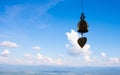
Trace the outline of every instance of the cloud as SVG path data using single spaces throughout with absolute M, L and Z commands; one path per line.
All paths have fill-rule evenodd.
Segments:
M 36 57 L 38 59 L 36 60 L 37 62 L 42 64 L 43 63 L 53 65 L 61 65 L 62 64 L 62 60 L 60 59 L 52 59 L 54 58 L 44 56 L 39 53 L 38 53 Z
M 102 52 L 101 51 L 101 56 L 104 57 L 106 57 L 106 53 Z
M 0 53 L 0 63 L 8 63 L 8 58 L 10 54 L 9 50 L 6 49 L 4 50 Z
M 16 43 L 8 41 L 4 41 L 0 43 L 0 46 L 11 47 L 11 48 L 15 48 L 19 47 Z
M 89 57 L 91 56 L 87 56 L 87 55 L 83 57 L 86 63 L 87 62 L 91 62 L 93 60 Z
M 116 56 L 115 58 L 111 57 L 112 58 L 109 58 L 110 63 L 114 63 L 119 64 L 120 62 L 120 61 Z
M 75 48 L 79 48 L 79 46 L 77 42 L 77 41 L 79 37 L 80 36 L 76 33 L 78 32 L 75 32 L 72 28 L 71 32 L 68 32 L 66 33 L 68 40 L 71 44 L 71 45 L 77 47 Z
M 0 63 L 7 63 L 8 62 L 8 58 L 0 56 Z
M 38 53 L 35 55 L 29 54 L 31 53 L 28 53 L 24 54 L 24 57 L 28 59 L 24 59 L 16 58 L 11 60 L 13 61 L 10 61 L 10 64 L 18 64 L 21 65 L 19 64 L 26 65 L 62 65 L 63 63 L 62 59 L 59 58 L 55 59 L 47 56 L 41 55 L 43 54 Z M 6 62 L 9 63 L 9 61 Z
M 34 50 L 38 50 L 38 51 L 42 49 L 38 46 L 34 46 L 33 48 Z
M 90 50 L 90 46 L 91 45 L 87 44 L 82 48 L 81 49 L 77 42 L 78 38 L 80 37 L 77 32 L 75 32 L 72 28 L 71 32 L 67 32 L 66 34 L 69 42 L 70 42 L 70 44 L 66 44 L 66 48 L 68 49 L 68 53 L 73 56 L 82 56 L 83 57 L 85 61 L 90 61 L 90 59 L 91 61 L 90 56 L 92 52 Z
M 88 65 L 92 65 L 95 66 L 93 65 L 99 66 L 99 65 L 103 66 L 107 66 L 109 65 L 107 64 L 112 65 L 115 64 L 113 65 L 119 64 L 120 61 L 117 57 L 113 58 L 106 57 L 106 53 L 102 52 L 101 51 L 100 55 L 105 58 L 100 58 L 96 56 L 93 56 L 91 49 L 90 51 L 90 46 L 91 45 L 87 44 L 82 48 L 78 45 L 77 41 L 80 36 L 79 36 L 77 32 L 72 29 L 71 31 L 66 33 L 68 41 L 69 41 L 69 44 L 66 44 L 65 46 L 68 50 L 68 54 L 72 56 L 76 56 L 80 58 L 83 58 L 84 62 L 83 65 L 86 65 L 84 64 Z
M 72 29 L 71 31 L 66 33 L 69 43 L 70 44 L 66 44 L 65 46 L 68 50 L 68 54 L 72 56 L 76 56 L 80 58 L 82 57 L 84 61 L 85 64 L 85 61 L 87 66 L 88 64 L 91 65 L 95 65 L 99 66 L 99 65 L 103 66 L 107 66 L 107 64 L 111 65 L 114 64 L 114 65 L 119 63 L 120 61 L 118 58 L 110 58 L 108 57 L 107 59 L 106 54 L 107 53 L 101 52 L 102 53 L 100 55 L 105 58 L 103 59 L 104 58 L 100 58 L 96 56 L 94 56 L 92 55 L 92 51 L 90 50 L 90 46 L 91 45 L 87 44 L 82 48 L 78 45 L 77 41 L 80 36 L 79 36 L 77 32 L 76 32 Z
M 4 57 L 8 57 L 10 53 L 9 50 L 5 49 L 7 50 L 3 50 L 5 51 L 1 52 L 1 56 Z
M 28 59 L 31 59 L 32 57 L 33 56 L 29 53 L 25 53 L 27 54 L 24 54 L 24 57 Z

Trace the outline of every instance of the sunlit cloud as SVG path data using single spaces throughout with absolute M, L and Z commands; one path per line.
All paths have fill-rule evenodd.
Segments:
M 0 56 L 0 63 L 8 63 L 8 58 Z
M 110 57 L 109 59 L 110 63 L 113 63 L 120 64 L 120 60 L 116 57 L 112 58 L 114 57 Z
M 1 52 L 0 53 L 0 63 L 8 63 L 8 59 L 10 54 L 10 51 L 6 49 Z
M 31 55 L 33 54 L 28 53 L 24 54 L 24 57 L 28 59 L 30 59 L 34 56 Z
M 39 50 L 38 51 L 42 49 L 38 46 L 33 46 L 35 47 L 31 47 L 35 50 Z
M 101 51 L 101 56 L 104 57 L 106 57 L 106 53 L 102 52 Z
M 1 54 L 2 57 L 8 57 L 10 53 L 9 50 L 5 49 L 7 50 L 2 51 Z
M 76 32 L 73 30 L 70 31 L 72 32 L 68 32 L 66 33 L 69 43 L 70 41 L 70 44 L 66 44 L 66 48 L 68 49 L 68 53 L 73 56 L 82 56 L 83 57 L 85 61 L 90 61 L 91 60 L 90 56 L 92 52 L 91 50 L 90 52 L 90 46 L 91 45 L 87 44 L 82 48 L 84 49 L 80 48 L 80 47 L 77 42 L 78 38 L 80 37 L 77 32 Z
M 58 58 L 59 59 L 54 59 L 50 57 L 41 55 L 39 52 L 36 57 L 38 59 L 36 61 L 39 63 L 45 63 L 51 65 L 62 65 L 62 60 Z
M 25 55 L 24 53 L 24 57 L 27 59 L 22 59 L 18 58 L 14 59 L 13 60 L 11 64 L 16 64 L 29 65 L 62 65 L 63 63 L 62 59 L 58 58 L 59 59 L 50 58 L 52 57 L 45 56 L 39 53 L 38 53 L 35 55 L 31 55 L 30 53 L 26 53 Z M 9 63 L 9 62 L 8 61 L 8 63 Z
M 11 48 L 15 48 L 19 47 L 16 43 L 9 41 L 4 41 L 0 43 L 0 46 L 9 47 Z
M 114 67 L 116 65 L 120 65 L 120 59 L 116 57 L 115 58 L 111 57 L 112 58 L 108 57 L 107 57 L 106 53 L 102 52 L 97 56 L 94 56 L 93 57 L 93 53 L 90 49 L 90 45 L 88 44 L 87 44 L 82 48 L 81 49 L 77 42 L 77 39 L 80 37 L 77 32 L 72 29 L 71 32 L 67 32 L 66 34 L 69 42 L 70 43 L 65 45 L 65 46 L 68 50 L 68 54 L 72 56 L 76 56 L 81 58 L 82 57 L 84 61 L 83 65 L 85 65 L 86 62 L 86 65 L 99 66 L 113 66 L 114 63 Z M 100 56 L 102 56 L 102 59 L 101 57 L 97 57 Z M 72 62 L 72 63 L 76 64 L 73 62 Z

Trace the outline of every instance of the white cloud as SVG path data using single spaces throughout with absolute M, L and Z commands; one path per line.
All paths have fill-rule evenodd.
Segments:
M 101 56 L 104 57 L 106 57 L 106 53 L 102 52 L 101 51 Z
M 39 64 L 43 64 L 54 65 L 61 65 L 62 64 L 62 60 L 60 59 L 54 59 L 50 57 L 44 56 L 42 54 L 38 53 L 36 57 L 37 60 L 35 61 Z
M 8 63 L 8 58 L 10 54 L 9 50 L 6 49 L 0 53 L 0 63 Z
M 34 46 L 33 48 L 34 50 L 38 50 L 38 51 L 42 49 L 38 46 Z
M 1 52 L 1 56 L 4 57 L 8 57 L 10 53 L 9 50 L 5 49 L 7 50 L 3 50 L 5 51 Z
M 39 53 L 37 53 L 37 59 L 44 59 L 44 57 Z
M 79 48 L 79 46 L 77 42 L 77 41 L 79 37 L 79 35 L 77 34 L 78 33 L 73 30 L 70 31 L 72 32 L 67 32 L 66 34 L 69 42 L 70 42 L 72 46 L 76 46 L 74 47 Z
M 85 63 L 86 62 L 91 62 L 93 60 L 89 57 L 91 56 L 86 56 L 88 55 L 84 56 Z
M 13 61 L 8 61 L 8 63 L 16 65 L 39 65 L 37 64 L 36 64 L 34 59 L 27 59 L 23 60 L 25 59 L 16 58 L 14 59 L 11 60 Z
M 104 58 L 100 58 L 95 56 L 93 58 L 92 53 L 91 49 L 90 51 L 90 46 L 91 45 L 87 44 L 82 48 L 78 45 L 77 41 L 80 36 L 79 37 L 78 33 L 73 30 L 70 31 L 72 32 L 68 32 L 66 33 L 69 43 L 70 44 L 66 44 L 66 48 L 68 49 L 68 53 L 73 56 L 77 56 L 81 58 L 82 57 L 84 61 L 83 65 L 86 65 L 84 64 L 89 65 L 94 65 L 99 66 L 99 65 L 103 66 L 107 66 L 107 64 L 112 65 L 113 65 L 114 62 L 114 65 L 119 63 L 120 61 L 118 58 L 111 58 L 108 60 L 107 56 L 106 58 L 106 53 L 102 52 L 101 51 L 101 56 L 105 58 L 103 59 Z
M 73 30 L 70 31 L 72 32 L 68 32 L 66 33 L 69 43 L 71 44 L 66 44 L 66 48 L 68 49 L 68 53 L 73 56 L 78 56 L 83 58 L 84 62 L 88 63 L 88 64 L 92 62 L 94 63 L 96 60 L 95 58 L 91 57 L 92 55 L 91 56 L 92 52 L 91 50 L 90 52 L 90 45 L 89 44 L 85 44 L 85 45 L 82 49 L 77 42 L 78 38 L 80 37 L 77 32 L 76 32 Z
M 29 53 L 25 53 L 27 54 L 24 54 L 24 57 L 28 59 L 31 59 L 32 57 L 33 56 Z
M 102 52 L 101 51 L 101 56 L 105 58 L 103 59 L 104 58 L 100 58 L 96 56 L 93 57 L 92 55 L 92 51 L 90 49 L 90 45 L 88 44 L 86 44 L 82 49 L 77 42 L 78 38 L 80 37 L 77 32 L 76 32 L 73 30 L 70 31 L 72 32 L 68 32 L 66 33 L 69 43 L 70 44 L 66 44 L 66 48 L 68 49 L 68 53 L 73 56 L 78 56 L 80 59 L 82 57 L 84 61 L 82 62 L 84 62 L 83 65 L 86 65 L 84 64 L 89 65 L 94 65 L 99 66 L 99 65 L 103 66 L 107 66 L 107 64 L 112 65 L 113 65 L 114 62 L 114 65 L 119 63 L 120 61 L 118 58 L 111 58 L 108 60 L 107 56 L 106 58 L 106 53 Z
M 78 45 L 77 41 L 80 36 L 78 34 L 77 32 L 75 32 L 74 30 L 71 30 L 71 32 L 68 32 L 66 33 L 68 40 L 70 42 L 70 44 L 66 44 L 66 47 L 68 49 L 68 52 L 70 55 L 73 55 L 73 56 L 83 56 L 83 57 L 85 61 L 90 61 L 91 60 L 90 56 L 92 52 L 89 49 L 90 49 L 90 45 L 89 44 L 87 44 L 82 48 Z M 70 45 L 71 44 L 71 45 Z
M 18 59 L 20 58 L 14 59 L 14 60 L 12 64 L 17 64 L 30 65 L 62 65 L 63 63 L 62 59 L 58 58 L 59 59 L 56 59 L 42 55 L 43 54 L 38 53 L 34 56 L 30 55 L 32 54 L 27 53 L 24 55 L 27 59 L 28 57 L 28 59 L 22 60 L 24 59 Z M 29 57 L 32 57 L 30 60 L 29 59 Z
M 0 46 L 10 47 L 13 48 L 17 48 L 18 46 L 16 43 L 8 41 L 4 41 L 0 43 Z
M 7 63 L 8 62 L 8 58 L 0 56 L 0 63 Z
M 110 63 L 116 63 L 116 64 L 120 63 L 120 61 L 116 56 L 115 58 L 111 57 L 112 58 L 109 58 Z

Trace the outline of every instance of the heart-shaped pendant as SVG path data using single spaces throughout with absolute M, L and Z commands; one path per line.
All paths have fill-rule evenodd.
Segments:
M 82 37 L 78 39 L 78 44 L 79 44 L 82 49 L 87 41 L 87 38 L 86 37 Z

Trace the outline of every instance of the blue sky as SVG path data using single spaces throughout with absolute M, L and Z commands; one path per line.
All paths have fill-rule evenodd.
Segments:
M 119 39 L 120 37 L 119 32 L 120 34 L 120 23 L 119 19 L 120 15 L 119 16 L 120 10 L 119 11 L 120 4 L 119 6 L 120 1 L 118 0 L 87 0 L 83 0 L 84 7 L 84 11 L 89 27 L 89 32 L 84 35 L 88 38 L 88 39 L 87 43 L 83 49 L 81 49 L 77 43 L 77 40 L 80 36 L 80 34 L 76 32 L 77 30 L 77 24 L 79 21 L 80 15 L 82 11 L 81 8 L 81 1 L 79 0 L 25 0 L 0 0 L 0 63 L 3 64 L 27 65 L 50 65 L 71 66 L 120 66 L 120 57 L 119 53 L 120 45 Z

